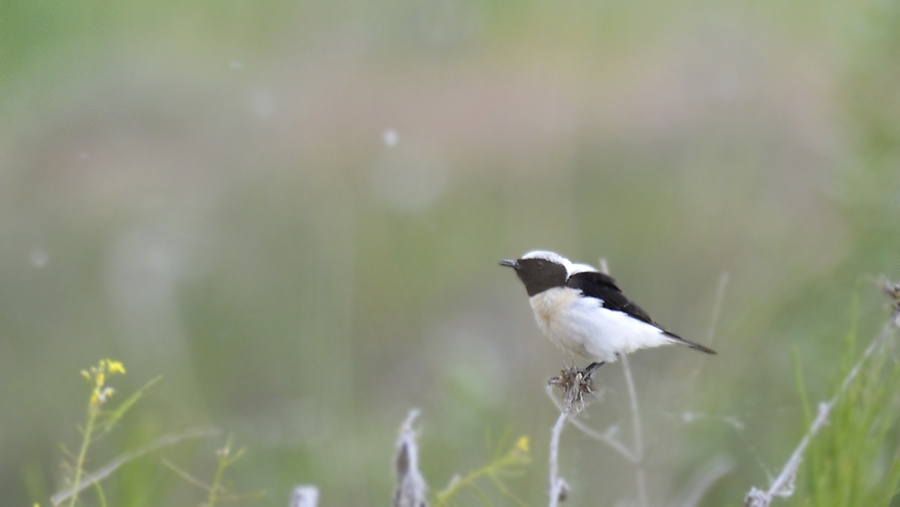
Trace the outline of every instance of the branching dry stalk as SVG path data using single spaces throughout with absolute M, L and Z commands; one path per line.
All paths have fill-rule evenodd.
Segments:
M 607 445 L 620 454 L 624 459 L 633 464 L 637 464 L 637 459 L 629 448 L 614 437 L 618 429 L 615 425 L 608 428 L 606 432 L 601 433 L 589 427 L 579 419 L 572 417 L 567 420 L 586 435 Z M 548 386 L 547 393 L 550 398 L 560 411 L 564 411 L 562 406 L 553 393 L 552 386 Z
M 715 335 L 724 298 L 730 277 L 729 272 L 722 272 L 719 277 L 712 313 L 707 331 L 706 342 L 706 346 L 711 347 L 715 340 Z M 702 365 L 707 363 L 701 362 L 697 367 L 693 369 L 684 385 L 683 393 L 690 393 L 690 388 L 696 380 L 699 375 Z M 679 399 L 683 398 L 684 394 Z
M 563 478 L 559 476 L 558 465 L 559 443 L 564 426 L 571 416 L 575 416 L 587 406 L 586 398 L 593 396 L 593 385 L 590 378 L 585 378 L 583 373 L 571 367 L 565 367 L 560 376 L 550 380 L 548 387 L 548 393 L 560 410 L 560 414 L 552 430 L 551 436 L 549 458 L 550 507 L 555 507 L 568 496 L 568 486 Z M 563 390 L 561 405 L 553 396 L 552 390 L 553 385 Z
M 744 507 L 768 507 L 775 497 L 788 497 L 793 494 L 795 478 L 805 450 L 811 441 L 825 424 L 831 411 L 861 370 L 862 366 L 873 353 L 884 346 L 889 338 L 900 325 L 900 285 L 884 281 L 882 287 L 885 293 L 894 298 L 894 308 L 892 316 L 866 350 L 845 378 L 837 392 L 830 400 L 819 404 L 817 416 L 799 444 L 789 459 L 768 489 L 764 491 L 753 486 L 744 499 Z

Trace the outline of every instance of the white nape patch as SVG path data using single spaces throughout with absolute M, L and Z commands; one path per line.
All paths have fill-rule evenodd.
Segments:
M 587 264 L 581 263 L 573 263 L 568 271 L 568 277 L 578 273 L 587 272 L 599 272 L 596 268 Z
M 650 348 L 672 343 L 672 339 L 665 335 L 660 328 L 631 317 L 625 313 L 603 308 L 601 300 L 583 296 L 579 290 L 568 288 L 554 288 L 531 297 L 530 302 L 535 314 L 538 325 L 550 341 L 569 354 L 600 362 L 615 362 L 620 354 L 627 354 L 643 348 Z

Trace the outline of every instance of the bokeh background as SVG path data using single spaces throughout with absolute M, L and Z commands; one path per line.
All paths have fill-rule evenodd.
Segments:
M 603 256 L 622 286 L 660 322 L 687 338 L 707 344 L 720 280 L 728 276 L 710 358 L 681 348 L 639 352 L 631 359 L 646 427 L 650 505 L 669 503 L 712 463 L 733 465 L 707 492 L 701 505 L 738 505 L 751 485 L 764 486 L 804 432 L 791 354 L 796 354 L 813 399 L 827 398 L 837 378 L 840 355 L 858 297 L 860 336 L 866 340 L 887 315 L 871 278 L 900 273 L 900 7 L 893 1 L 672 1 L 334 0 L 62 2 L 4 0 L 0 5 L 0 505 L 43 505 L 64 480 L 61 444 L 76 449 L 88 391 L 78 372 L 105 357 L 122 360 L 129 372 L 113 381 L 122 398 L 159 374 L 163 376 L 116 430 L 93 448 L 89 470 L 172 431 L 212 426 L 231 433 L 248 454 L 228 473 L 236 491 L 269 493 L 244 504 L 280 506 L 296 483 L 318 484 L 323 505 L 385 505 L 391 500 L 393 440 L 409 409 L 420 407 L 422 470 L 434 490 L 487 460 L 502 437 L 530 436 L 534 462 L 507 486 L 531 506 L 545 503 L 549 431 L 558 413 L 543 390 L 566 358 L 539 334 L 519 280 L 495 261 L 541 247 L 594 265 Z M 104 484 L 112 505 L 197 505 L 205 495 L 160 463 L 162 457 L 202 478 L 211 477 L 222 438 L 184 443 L 130 463 Z M 634 471 L 616 453 L 575 431 L 564 433 L 560 469 L 572 487 L 570 505 L 628 505 L 635 498 Z M 621 438 L 630 442 L 627 395 L 620 364 L 597 373 L 605 393 L 587 421 L 601 431 L 616 424 Z M 460 504 L 480 504 L 469 492 Z

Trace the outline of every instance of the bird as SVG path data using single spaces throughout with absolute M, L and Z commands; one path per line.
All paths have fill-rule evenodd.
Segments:
M 717 353 L 704 346 L 684 339 L 660 326 L 641 308 L 624 294 L 614 278 L 587 264 L 575 263 L 551 251 L 536 250 L 527 253 L 518 259 L 501 259 L 499 265 L 513 268 L 526 289 L 538 326 L 552 343 L 571 356 L 576 356 L 592 361 L 582 373 L 588 378 L 594 370 L 605 364 L 614 362 L 622 355 L 641 349 L 671 344 L 681 345 L 709 354 Z

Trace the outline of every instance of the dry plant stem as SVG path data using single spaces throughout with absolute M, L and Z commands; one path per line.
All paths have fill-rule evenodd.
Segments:
M 644 467 L 644 453 L 642 423 L 640 415 L 640 410 L 633 379 L 627 357 L 627 355 L 623 355 L 621 359 L 628 389 L 632 414 L 632 424 L 634 436 L 635 476 L 639 507 L 648 507 L 648 499 L 646 479 L 646 475 Z
M 707 332 L 706 345 L 711 347 L 715 338 L 715 331 L 717 327 L 721 310 L 723 300 L 730 276 L 728 272 L 723 272 L 720 276 L 709 325 Z M 701 366 L 707 363 L 703 362 L 691 372 L 687 380 L 683 389 L 683 393 L 688 393 L 692 385 L 696 380 L 700 372 Z
M 69 503 L 69 507 L 73 507 L 76 505 L 78 494 L 82 488 L 81 485 L 83 470 L 87 450 L 90 443 L 96 418 L 99 413 L 99 408 L 90 405 L 88 412 L 89 413 L 86 426 L 84 430 L 83 438 L 76 464 L 74 482 L 73 486 L 74 490 Z
M 562 431 L 569 416 L 574 416 L 586 407 L 585 396 L 592 396 L 593 390 L 590 378 L 585 378 L 583 372 L 572 368 L 567 367 L 561 372 L 561 376 L 551 380 L 548 386 L 548 392 L 560 411 L 559 418 L 553 428 L 551 436 L 549 459 L 549 468 L 550 482 L 549 487 L 550 499 L 549 506 L 555 507 L 568 496 L 568 488 L 564 480 L 559 476 L 558 465 L 559 442 Z M 562 404 L 556 402 L 550 391 L 554 385 L 563 389 Z
M 557 421 L 553 428 L 551 436 L 549 462 L 550 490 L 549 507 L 557 507 L 559 503 L 564 484 L 562 480 L 558 475 L 558 454 L 559 442 L 563 428 L 568 417 L 568 413 L 565 407 L 562 407 Z
M 707 333 L 707 344 L 711 345 L 714 340 L 715 334 L 715 330 L 717 326 L 726 288 L 730 277 L 729 272 L 723 272 L 720 276 L 713 308 L 713 312 Z
M 610 435 L 601 433 L 594 430 L 578 419 L 574 417 L 568 419 L 573 425 L 589 437 L 599 441 L 608 445 L 625 459 L 633 464 L 637 464 L 637 457 L 623 444 Z M 552 386 L 548 386 L 546 391 L 549 397 L 561 412 L 564 408 L 553 395 Z
M 863 364 L 873 352 L 886 342 L 888 338 L 898 326 L 898 317 L 900 317 L 900 308 L 894 312 L 888 323 L 884 326 L 879 334 L 870 344 L 844 380 L 837 392 L 830 400 L 819 404 L 817 416 L 811 425 L 808 431 L 767 491 L 762 491 L 752 487 L 745 500 L 745 506 L 752 507 L 768 507 L 775 496 L 789 496 L 793 490 L 793 482 L 804 452 L 812 439 L 827 422 L 827 418 L 834 406 L 858 374 Z

